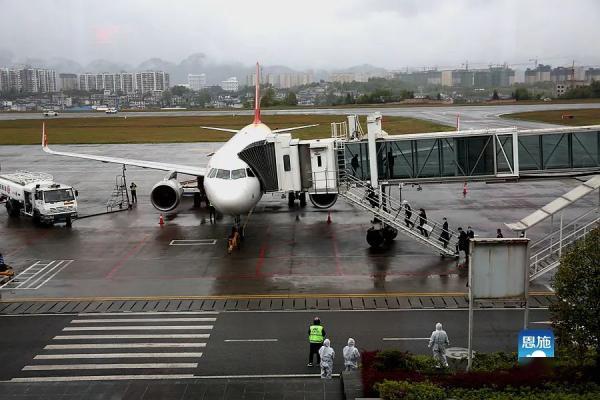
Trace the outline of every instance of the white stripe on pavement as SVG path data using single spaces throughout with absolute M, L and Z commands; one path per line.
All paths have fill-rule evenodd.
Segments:
M 279 340 L 277 339 L 227 339 L 223 341 L 226 342 L 276 342 Z
M 43 371 L 66 370 L 85 370 L 108 369 L 153 369 L 164 368 L 168 369 L 189 368 L 197 368 L 198 364 L 196 363 L 142 363 L 138 364 L 77 364 L 61 365 L 63 364 L 55 365 L 30 365 L 26 366 L 21 370 L 26 371 Z
M 210 337 L 210 334 L 141 334 L 137 335 L 134 334 L 130 335 L 60 335 L 53 338 L 55 340 L 61 340 L 98 339 L 167 339 L 205 339 Z
M 534 321 L 529 323 L 534 324 L 538 324 L 551 325 L 552 323 L 552 321 Z
M 78 313 L 77 315 L 81 317 L 86 317 L 109 316 L 120 316 L 143 315 L 206 315 L 215 315 L 220 313 L 216 311 L 158 311 L 138 312 L 134 312 L 124 311 L 122 312 L 116 312 L 84 313 Z
M 148 319 L 140 318 L 126 318 L 120 319 L 116 318 L 106 319 L 76 319 L 71 321 L 72 324 L 91 323 L 122 323 L 129 322 L 127 323 L 150 322 L 213 322 L 217 319 L 213 317 L 207 317 L 203 318 L 201 317 L 199 318 L 146 318 Z
M 204 330 L 204 329 L 208 330 L 213 329 L 213 325 L 182 325 L 174 326 L 176 325 L 160 326 L 141 326 L 104 326 L 82 327 L 67 327 L 63 328 L 63 331 L 103 331 L 126 330 Z
M 10 382 L 23 383 L 48 382 L 88 381 L 98 381 L 121 380 L 147 380 L 170 379 L 190 379 L 196 377 L 192 374 L 158 374 L 154 375 L 114 375 L 92 376 L 76 376 L 54 377 L 36 377 L 12 378 Z
M 132 348 L 193 348 L 200 347 L 198 348 L 206 347 L 206 343 L 107 343 L 105 344 L 77 344 L 55 345 L 45 345 L 44 350 L 91 349 L 109 349 Z
M 387 337 L 389 338 L 382 338 L 383 341 L 412 341 L 423 340 L 427 340 L 431 339 L 429 337 L 411 338 L 392 337 Z
M 164 353 L 100 353 L 78 354 L 48 354 L 36 355 L 34 359 L 42 360 L 57 359 L 91 359 L 114 358 L 200 358 L 203 353 L 201 352 L 191 352 L 169 353 Z

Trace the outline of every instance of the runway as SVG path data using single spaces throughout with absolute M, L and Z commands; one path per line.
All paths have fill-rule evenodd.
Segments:
M 525 129 L 549 127 L 553 125 L 534 122 L 500 119 L 500 115 L 505 114 L 530 111 L 593 108 L 600 108 L 600 103 L 568 104 L 550 104 L 545 104 L 465 106 L 434 106 L 394 107 L 324 108 L 303 108 L 280 110 L 262 110 L 263 115 L 308 114 L 322 114 L 326 115 L 345 114 L 356 114 L 364 116 L 375 111 L 379 111 L 385 116 L 399 116 L 423 119 L 455 127 L 457 114 L 460 114 L 461 129 L 475 129 L 517 127 Z M 57 117 L 45 117 L 40 113 L 0 113 L 0 120 L 25 119 L 74 118 L 110 118 L 170 116 L 174 117 L 181 116 L 247 115 L 252 115 L 252 110 L 233 110 L 231 111 L 197 111 L 121 112 L 116 115 L 108 115 L 102 112 L 63 112 Z

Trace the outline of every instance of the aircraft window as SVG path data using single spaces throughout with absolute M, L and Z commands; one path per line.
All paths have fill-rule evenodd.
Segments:
M 322 166 L 322 162 L 320 154 L 318 157 L 317 155 L 317 166 L 320 167 Z
M 290 155 L 284 155 L 283 157 L 284 167 L 284 171 L 291 171 Z
M 230 170 L 218 169 L 216 176 L 216 178 L 223 179 L 230 179 Z
M 214 178 L 216 176 L 217 170 L 217 169 L 212 168 L 208 176 L 210 178 Z
M 245 169 L 235 169 L 237 170 L 233 170 L 231 175 L 232 179 L 237 179 L 244 178 L 246 177 L 246 173 Z
M 249 168 L 246 169 L 247 172 L 247 176 L 250 177 L 255 177 L 255 175 L 253 171 Z

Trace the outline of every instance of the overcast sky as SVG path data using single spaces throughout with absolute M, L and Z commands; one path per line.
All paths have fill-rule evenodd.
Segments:
M 28 0 L 0 0 L 0 50 L 9 50 L 18 59 L 64 57 L 85 64 L 98 58 L 134 65 L 152 57 L 178 62 L 193 53 L 203 53 L 216 62 L 238 61 L 250 65 L 257 60 L 269 65 L 285 65 L 295 68 L 340 68 L 366 63 L 391 69 L 409 66 L 458 66 L 466 60 L 475 67 L 477 63 L 525 63 L 534 58 L 555 65 L 567 64 L 572 58 L 579 64 L 600 64 L 600 1 L 596 0 L 479 0 L 362 0 L 264 0 L 230 0 L 212 1 L 190 0 Z

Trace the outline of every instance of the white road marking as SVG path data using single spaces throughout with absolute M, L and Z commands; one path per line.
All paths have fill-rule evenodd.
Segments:
M 427 337 L 423 337 L 415 338 L 417 337 L 412 338 L 392 337 L 388 337 L 386 338 L 382 338 L 383 341 L 413 341 L 424 340 L 428 340 L 431 338 Z
M 126 330 L 193 330 L 208 330 L 213 329 L 213 325 L 183 325 L 161 326 L 141 326 L 103 326 L 81 327 L 67 327 L 63 328 L 63 331 L 103 331 Z
M 122 380 L 147 380 L 170 379 L 190 379 L 196 377 L 192 374 L 157 374 L 155 375 L 120 375 L 88 376 L 77 376 L 55 377 L 36 377 L 12 378 L 9 382 L 23 383 L 46 382 L 57 382 L 80 381 L 99 381 Z
M 33 358 L 39 360 L 60 359 L 91 359 L 114 358 L 200 358 L 203 353 L 201 352 L 192 352 L 170 353 L 164 353 L 100 353 L 78 354 L 47 354 L 37 355 Z
M 276 342 L 279 340 L 277 339 L 227 339 L 223 341 L 226 342 Z
M 40 264 L 40 261 L 36 262 L 7 282 L 0 286 L 0 289 L 21 290 L 34 290 L 38 289 L 59 273 L 61 271 L 73 262 L 73 260 L 54 260 L 46 264 Z M 23 281 L 22 278 L 26 278 Z
M 533 321 L 535 322 L 531 322 L 531 324 L 538 324 L 551 325 L 552 323 L 552 321 Z
M 215 245 L 217 241 L 216 239 L 199 239 L 197 240 L 173 240 L 168 244 L 171 246 L 190 246 L 211 245 Z
M 77 344 L 55 345 L 46 345 L 43 350 L 56 350 L 79 349 L 110 349 L 143 348 L 199 348 L 206 347 L 206 343 L 106 343 L 102 344 Z
M 150 318 L 146 319 L 142 318 L 129 318 L 117 319 L 119 318 L 111 319 L 76 319 L 71 321 L 72 324 L 89 323 L 111 323 L 126 322 L 130 323 L 145 322 L 215 322 L 216 318 L 212 317 L 208 317 L 204 318 L 200 317 L 201 318 Z
M 206 339 L 210 337 L 210 334 L 141 334 L 137 335 L 133 334 L 131 335 L 60 335 L 53 338 L 55 340 L 74 340 L 87 339 L 91 340 L 100 339 Z
M 197 368 L 198 364 L 196 363 L 142 363 L 138 364 L 73 364 L 61 365 L 63 364 L 55 365 L 30 365 L 26 366 L 21 370 L 26 371 L 44 371 L 67 370 L 85 370 L 108 369 L 152 369 L 165 368 L 169 369 L 180 368 Z
M 171 312 L 167 311 L 162 312 L 160 311 L 138 312 L 122 311 L 124 312 L 115 312 L 93 313 L 78 313 L 77 315 L 81 317 L 86 317 L 109 316 L 121 316 L 144 315 L 215 315 L 220 313 L 216 311 L 175 311 Z

